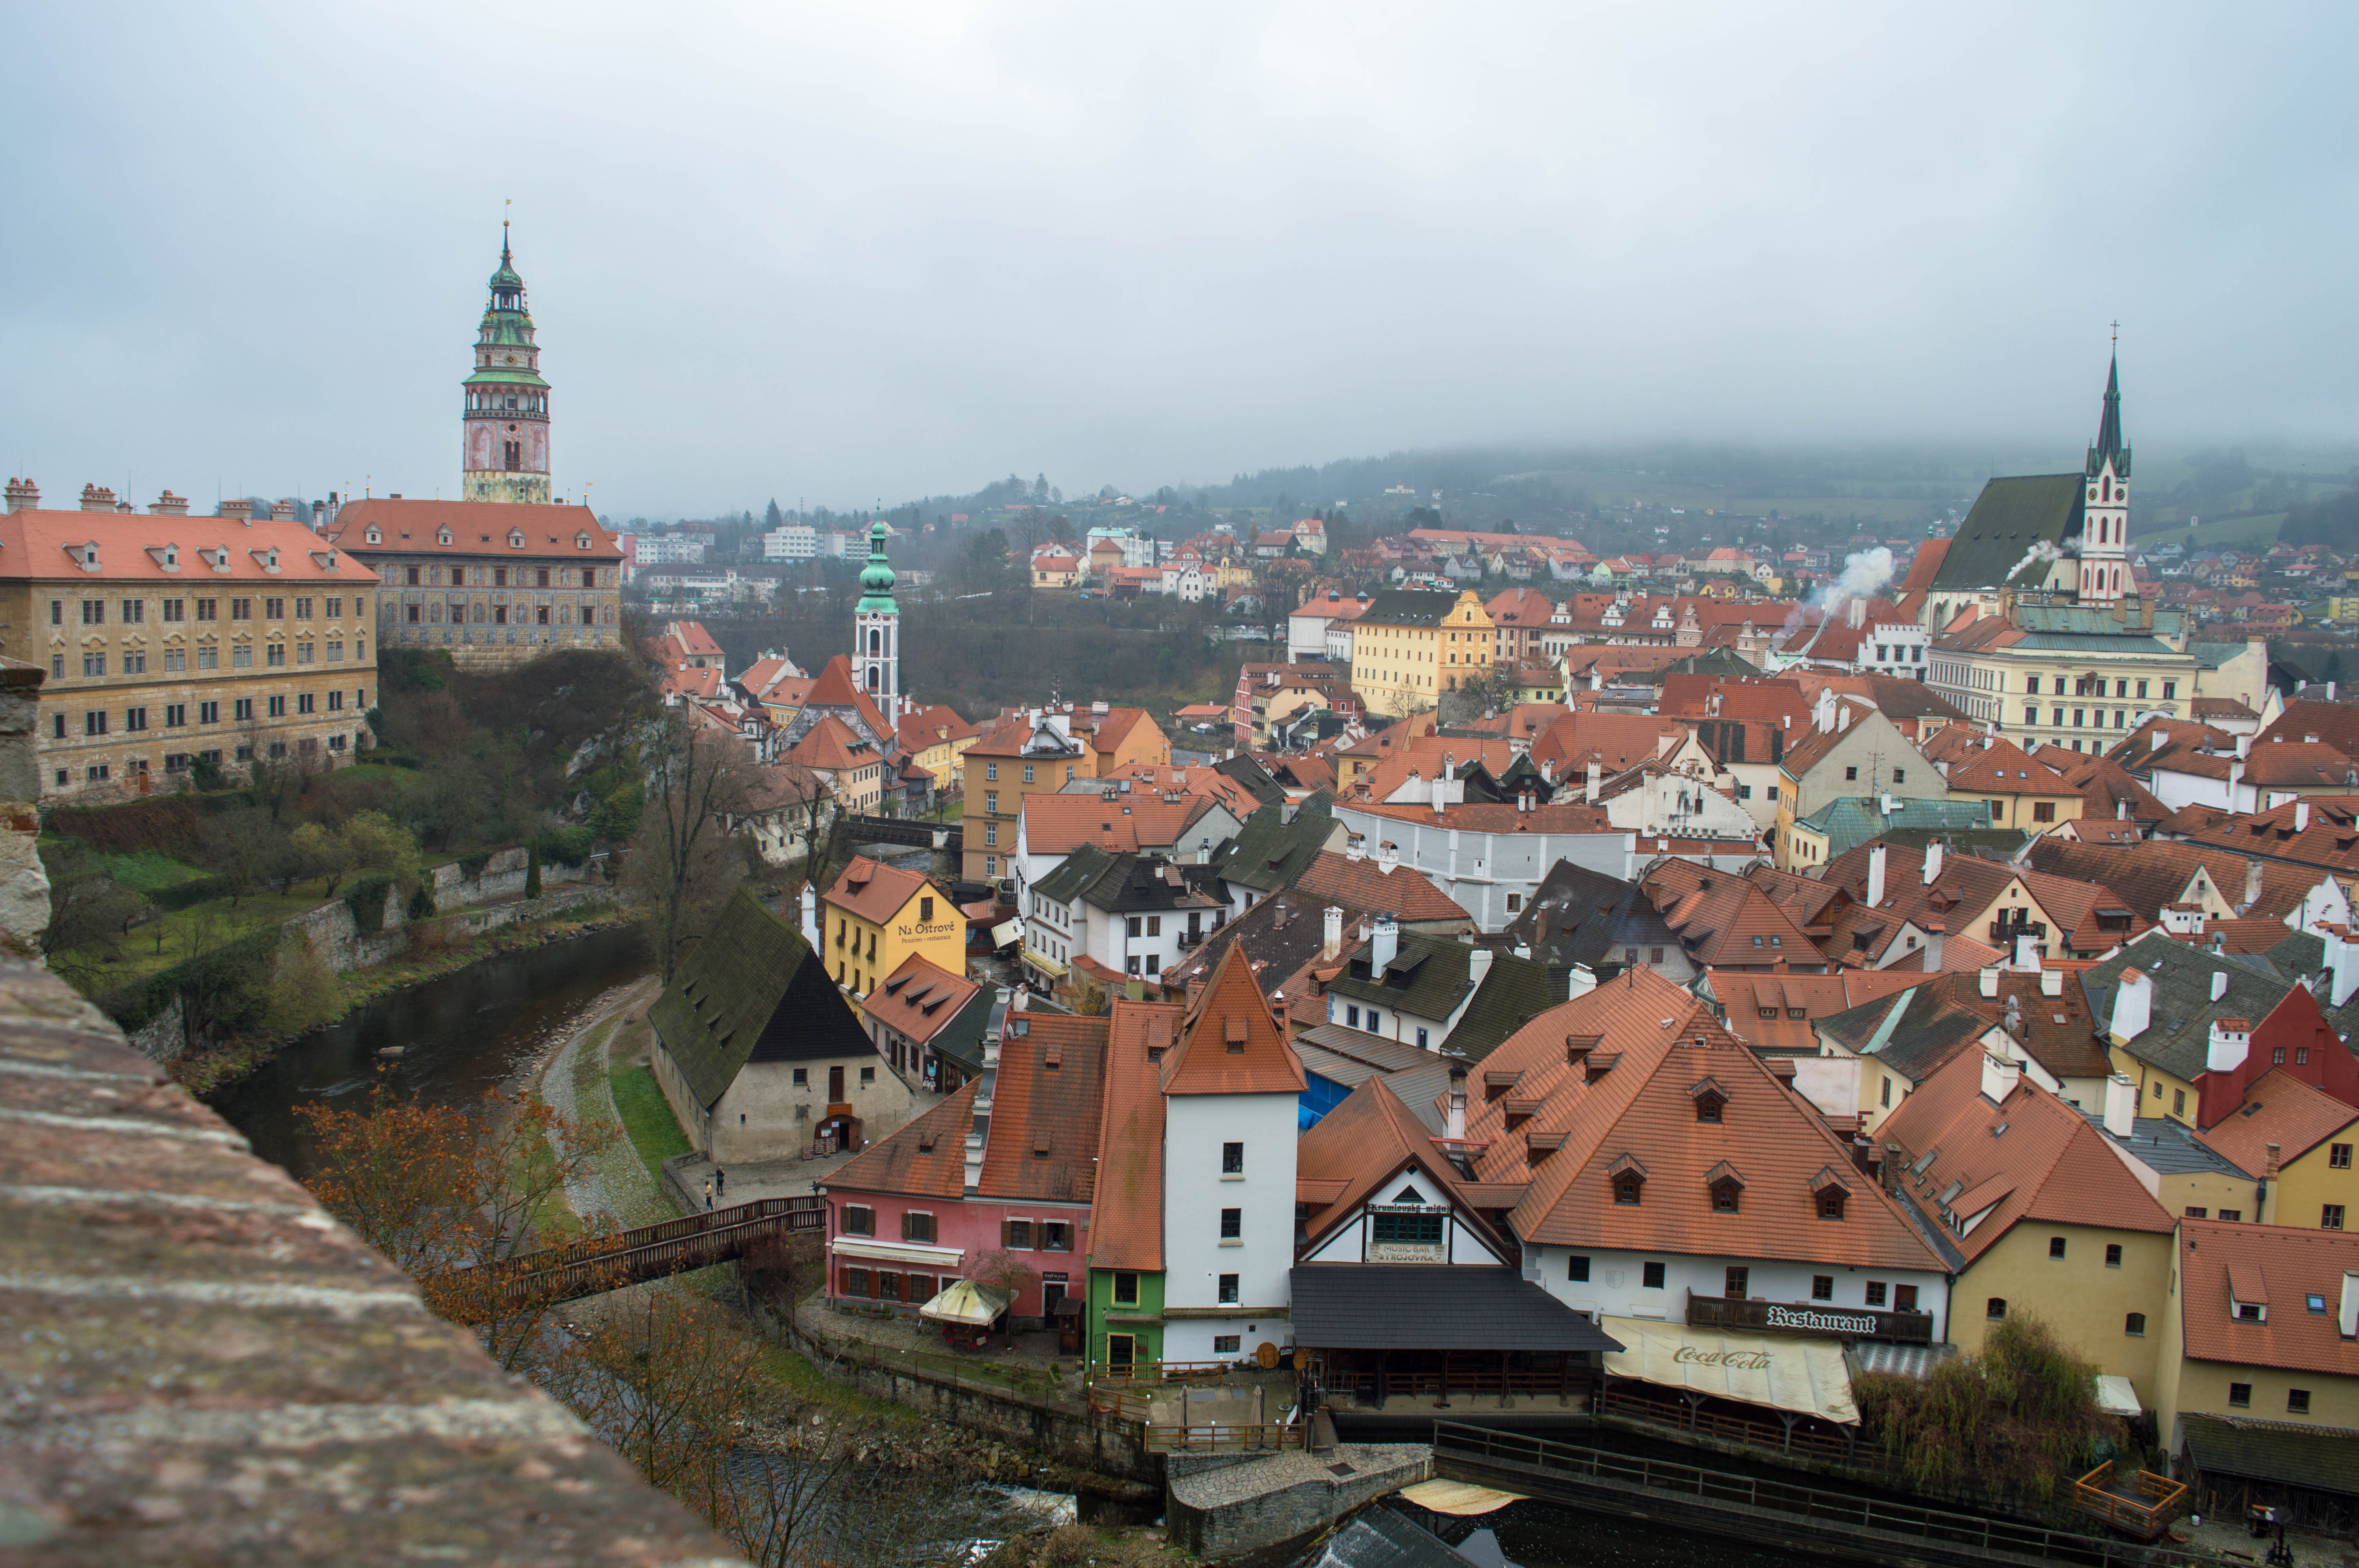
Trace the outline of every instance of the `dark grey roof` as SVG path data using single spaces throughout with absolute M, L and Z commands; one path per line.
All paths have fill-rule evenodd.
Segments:
M 2045 585 L 2048 565 L 2037 561 L 2011 579 L 2009 576 L 2042 541 L 2054 549 L 2080 533 L 2085 492 L 2082 474 L 2000 477 L 1988 481 L 1950 544 L 1928 593 L 1992 589 L 2010 584 L 2022 589 Z
M 649 1010 L 649 1021 L 699 1104 L 710 1109 L 749 1061 L 843 1061 L 877 1055 L 876 1048 L 801 935 L 741 888 L 725 907 L 712 932 L 690 950 L 664 993 Z
M 1338 1023 L 1321 1022 L 1295 1035 L 1298 1049 L 1307 1044 L 1335 1059 L 1340 1070 L 1348 1070 L 1343 1064 L 1358 1069 L 1357 1076 L 1334 1081 L 1356 1084 L 1366 1076 L 1392 1073 L 1434 1062 L 1435 1053 Z
M 1617 914 L 1625 902 L 1637 892 L 1635 885 L 1560 859 L 1544 876 L 1507 933 L 1516 944 L 1528 946 L 1534 958 L 1566 970 L 1575 964 L 1586 964 L 1594 973 L 1614 951 Z M 1667 925 L 1658 942 L 1669 940 Z
M 1433 1044 L 1471 1059 L 1486 1054 L 1534 1015 L 1567 997 L 1563 973 L 1542 962 L 1495 950 L 1478 989 L 1471 978 L 1473 946 L 1450 938 L 1404 935 L 1384 979 L 1372 979 L 1369 949 L 1364 947 L 1328 988 L 1345 1000 L 1445 1023 L 1465 1005 L 1446 1039 Z
M 1042 897 L 1061 903 L 1068 903 L 1118 862 L 1119 857 L 1097 845 L 1084 844 L 1078 847 L 1047 875 L 1032 885 L 1032 890 Z
M 1332 794 L 1320 790 L 1291 808 L 1282 803 L 1261 806 L 1247 815 L 1236 838 L 1217 849 L 1212 863 L 1224 880 L 1267 894 L 1293 885 L 1311 864 L 1334 829 Z
M 1429 1062 L 1386 1076 L 1386 1086 L 1427 1128 L 1430 1133 L 1438 1137 L 1445 1131 L 1446 1115 L 1440 1103 L 1448 1087 L 1451 1068 L 1464 1065 L 1454 1055 L 1430 1054 Z
M 1549 1350 L 1599 1352 L 1624 1349 L 1584 1314 L 1575 1311 L 1509 1266 L 1339 1263 L 1299 1265 L 1291 1270 L 1291 1318 L 1296 1344 L 1309 1348 Z
M 2137 941 L 2115 957 L 2082 973 L 2080 980 L 2093 1024 L 2102 1031 L 2109 1027 L 2120 974 L 2133 962 L 2145 971 L 2153 989 L 2149 1027 L 2121 1048 L 2135 1057 L 2189 1083 L 2207 1069 L 2211 1022 L 2220 1017 L 2243 1018 L 2257 1028 L 2295 987 L 2291 980 L 2263 973 L 2218 955 L 2156 935 Z M 2216 1002 L 2210 992 L 2215 972 L 2229 977 L 2223 995 Z
M 1286 789 L 1252 756 L 1241 753 L 1213 764 L 1213 771 L 1234 781 L 1252 795 L 1259 806 L 1270 806 L 1284 801 Z
M 2189 1412 L 2180 1417 L 2186 1450 L 2207 1477 L 2234 1477 L 2278 1483 L 2306 1490 L 2359 1496 L 2359 1433 L 2347 1430 Z
M 1457 606 L 1460 595 L 1454 592 L 1408 589 L 1385 589 L 1378 592 L 1360 620 L 1363 624 L 1437 625 Z
M 1275 993 L 1322 951 L 1325 902 L 1289 892 L 1283 892 L 1263 899 L 1243 915 L 1213 927 L 1198 948 L 1164 971 L 1165 985 L 1178 985 L 1213 973 L 1230 946 L 1240 943 L 1254 968 L 1255 979 L 1266 996 Z M 1347 928 L 1359 918 L 1359 910 L 1340 904 Z
M 2082 1108 L 2082 1114 L 2111 1141 L 2161 1174 L 2217 1173 L 2251 1181 L 2253 1176 L 2197 1139 L 2188 1127 L 2169 1118 L 2136 1118 L 2133 1122 L 2131 1136 L 2127 1140 L 2116 1138 L 2104 1129 L 2103 1114 Z
M 1460 1553 L 1409 1518 L 1389 1507 L 1378 1506 L 1364 1509 L 1323 1541 L 1317 1555 L 1299 1568 L 1476 1568 L 1473 1560 Z

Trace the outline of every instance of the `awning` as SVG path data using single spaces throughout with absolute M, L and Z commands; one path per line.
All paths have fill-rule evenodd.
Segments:
M 1515 1501 L 1525 1500 L 1525 1495 L 1477 1486 L 1470 1483 L 1437 1478 L 1405 1487 L 1397 1495 L 1430 1511 L 1461 1517 L 1474 1516 L 1491 1513 Z
M 1295 1344 L 1322 1349 L 1381 1349 L 1608 1352 L 1619 1347 L 1585 1313 L 1575 1311 L 1509 1266 L 1321 1263 L 1297 1266 L 1289 1273 Z
M 1693 1327 L 1664 1321 L 1607 1316 L 1601 1320 L 1605 1330 L 1626 1346 L 1603 1357 L 1606 1374 L 1766 1407 L 1815 1415 L 1843 1425 L 1859 1422 L 1841 1343 L 1832 1339 L 1779 1338 Z
M 920 1315 L 933 1320 L 986 1326 L 997 1319 L 1014 1298 L 1010 1292 L 962 1279 L 946 1287 L 920 1308 Z
M 1021 938 L 1023 923 L 1019 920 L 1011 919 L 993 927 L 990 932 L 990 940 L 995 948 L 1003 947 L 1017 942 Z
M 840 1257 L 897 1262 L 932 1269 L 937 1272 L 958 1269 L 965 1256 L 962 1249 L 915 1243 L 896 1243 L 839 1237 L 830 1242 L 830 1251 Z
M 1046 974 L 1061 978 L 1068 973 L 1067 966 L 1047 957 L 1027 946 L 1021 952 L 1022 962 Z
M 2099 1374 L 2093 1379 L 2096 1401 L 2100 1409 L 2109 1413 L 2128 1417 L 2142 1413 L 2143 1408 L 2128 1378 L 2120 1376 Z

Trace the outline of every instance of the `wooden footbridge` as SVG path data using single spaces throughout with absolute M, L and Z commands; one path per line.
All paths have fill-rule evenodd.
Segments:
M 822 1231 L 827 1209 L 822 1196 L 811 1195 L 758 1200 L 527 1254 L 493 1267 L 503 1286 L 543 1301 L 571 1300 L 736 1260 L 759 1242 L 801 1231 Z

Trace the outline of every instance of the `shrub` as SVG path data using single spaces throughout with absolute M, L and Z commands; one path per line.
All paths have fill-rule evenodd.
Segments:
M 595 838 L 593 831 L 586 826 L 569 826 L 551 829 L 541 835 L 538 843 L 543 859 L 549 863 L 578 866 L 587 860 L 593 849 Z
M 462 856 L 457 861 L 462 879 L 470 881 L 479 880 L 489 861 L 492 851 L 478 853 Z
M 2119 1445 L 2127 1435 L 2120 1422 L 2097 1409 L 2093 1381 L 2099 1368 L 2067 1350 L 2046 1324 L 2021 1311 L 1992 1328 L 1978 1357 L 1954 1357 L 1938 1364 L 1921 1379 L 1889 1374 L 1864 1374 L 1853 1386 L 1864 1433 L 1879 1441 L 1913 1486 L 1925 1491 L 1973 1490 L 1992 1498 L 2046 1503 L 2053 1498 L 2058 1476 L 2078 1474 L 2093 1464 L 2101 1439 Z
M 359 877 L 347 895 L 346 902 L 353 914 L 358 932 L 364 936 L 377 935 L 383 930 L 385 907 L 387 893 L 395 887 L 397 879 L 389 874 L 379 872 Z
M 406 913 L 408 920 L 418 921 L 429 919 L 436 914 L 436 906 L 430 886 L 422 882 L 408 901 Z
M 543 895 L 540 844 L 536 840 L 529 847 L 525 896 L 529 900 L 538 900 Z

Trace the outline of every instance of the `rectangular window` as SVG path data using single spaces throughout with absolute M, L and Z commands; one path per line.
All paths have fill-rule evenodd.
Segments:
M 267 645 L 266 652 L 266 667 L 284 667 L 286 664 L 286 648 L 284 644 L 274 643 Z
M 2118 1268 L 2122 1266 L 2123 1257 L 2123 1249 L 2121 1244 L 2107 1244 L 2105 1248 L 2104 1261 L 2105 1266 L 2111 1268 Z
M 286 697 L 284 694 L 276 694 L 268 697 L 268 716 L 274 718 L 284 717 L 286 713 Z
M 2345 1170 L 2352 1168 L 2354 1145 L 2349 1143 L 2332 1143 L 2330 1147 L 2330 1167 L 2333 1169 Z
M 122 661 L 122 672 L 126 675 L 146 674 L 147 657 L 145 650 L 128 650 L 124 654 Z
M 341 597 L 332 596 L 324 600 L 324 617 L 331 620 L 341 619 L 342 612 L 342 601 Z
M 327 697 L 327 708 L 331 711 L 338 711 L 343 708 L 343 694 L 341 688 L 329 690 Z
M 864 1269 L 847 1267 L 843 1271 L 843 1294 L 850 1297 L 865 1299 L 871 1297 L 871 1291 L 869 1271 Z
M 186 666 L 185 650 L 179 648 L 169 648 L 165 651 L 164 669 L 166 673 L 184 673 Z
M 1032 1227 L 1030 1220 L 1022 1219 L 1007 1219 L 1003 1222 L 1003 1246 L 1011 1249 L 1032 1249 Z
M 1567 1278 L 1570 1282 L 1588 1282 L 1591 1278 L 1591 1258 L 1585 1255 L 1573 1255 L 1568 1258 L 1568 1271 Z
M 265 598 L 265 619 L 277 621 L 285 619 L 285 599 L 277 597 Z
M 1113 1281 L 1112 1299 L 1115 1304 L 1134 1306 L 1139 1303 L 1138 1276 L 1136 1272 L 1115 1271 Z
M 1052 1251 L 1070 1251 L 1071 1248 L 1071 1227 L 1068 1222 L 1048 1221 L 1039 1226 L 1041 1249 Z
M 166 599 L 159 601 L 161 621 L 168 622 L 179 622 L 185 620 L 184 611 L 185 601 L 179 599 Z
M 2172 1098 L 2172 1113 L 2176 1116 L 2183 1116 L 2185 1112 L 2185 1090 L 2174 1088 Z
M 220 720 L 218 701 L 206 701 L 199 703 L 199 722 L 205 724 L 217 724 Z
M 1864 1304 L 1872 1308 L 1883 1308 L 1886 1302 L 1886 1282 L 1879 1281 L 1865 1281 L 1864 1293 Z
M 175 728 L 186 726 L 186 704 L 168 704 L 165 706 L 164 723 L 166 728 Z
M 2288 1393 L 2287 1410 L 2288 1413 L 2305 1415 L 2310 1411 L 2310 1395 L 2309 1390 L 2300 1389 L 2290 1389 Z
M 996 782 L 998 777 L 998 764 L 995 762 L 987 762 L 985 771 L 986 782 Z M 995 805 L 989 809 L 995 810 Z M 995 799 L 995 795 L 988 798 Z
M 82 674 L 85 678 L 103 676 L 107 672 L 106 661 L 108 656 L 103 652 L 85 652 L 82 657 Z
M 2056 807 L 2054 802 L 2039 801 L 2033 804 L 2033 820 L 2037 823 L 2050 823 L 2056 819 Z
M 1749 1279 L 1749 1269 L 1739 1266 L 1730 1266 L 1724 1271 L 1724 1297 L 1731 1300 L 1744 1300 L 1746 1296 Z
M 2161 695 L 2163 700 L 2175 700 L 2176 687 L 2176 681 L 2167 680 L 2162 683 L 2162 691 Z
M 311 714 L 314 710 L 315 696 L 308 691 L 297 695 L 297 713 L 301 714 Z
M 1244 1144 L 1240 1141 L 1228 1141 L 1223 1143 L 1222 1170 L 1223 1174 L 1238 1174 L 1243 1173 L 1244 1162 Z
M 792 1087 L 807 1087 L 809 1084 L 809 1069 L 798 1067 L 790 1070 L 790 1082 Z M 841 946 L 841 933 L 838 939 Z
M 1238 1354 L 1241 1350 L 1241 1335 L 1214 1336 L 1213 1347 L 1216 1354 Z
M 2337 1204 L 2322 1205 L 2321 1228 L 2338 1231 L 2344 1228 L 2344 1206 Z
M 109 715 L 104 711 L 85 711 L 84 716 L 84 733 L 86 737 L 105 735 L 108 731 Z
M 1388 1212 L 1373 1215 L 1372 1239 L 1378 1244 L 1439 1245 L 1443 1239 L 1445 1216 L 1440 1213 L 1412 1213 Z
M 82 623 L 85 625 L 97 625 L 105 623 L 105 605 L 103 600 L 83 600 L 81 605 Z
M 295 619 L 299 621 L 311 619 L 312 600 L 307 596 L 299 596 L 295 599 Z
M 147 729 L 147 709 L 144 707 L 126 708 L 125 728 L 126 731 L 141 731 Z
M 848 1235 L 872 1237 L 875 1233 L 875 1217 L 873 1207 L 846 1205 L 842 1210 L 842 1232 Z
M 1239 1304 L 1239 1275 L 1234 1273 L 1223 1273 L 1217 1276 L 1218 1287 L 1218 1303 L 1223 1304 Z
M 1648 1261 L 1642 1264 L 1642 1287 L 1648 1289 L 1665 1289 L 1666 1265 L 1659 1261 Z
M 902 1217 L 902 1239 L 932 1244 L 936 1238 L 936 1220 L 933 1215 L 927 1213 L 905 1212 Z
M 2060 1236 L 2049 1238 L 2048 1255 L 2052 1260 L 2064 1260 L 2067 1252 L 2067 1238 Z
M 2230 1382 L 2228 1389 L 2227 1402 L 2233 1408 L 2249 1408 L 2251 1401 L 2251 1384 L 2243 1382 Z
M 1219 1235 L 1222 1239 L 1241 1239 L 1242 1228 L 1242 1209 L 1237 1207 L 1224 1207 L 1220 1212 L 1220 1227 Z
M 1814 1275 L 1812 1279 L 1811 1298 L 1817 1301 L 1832 1301 L 1834 1292 L 1834 1281 L 1832 1276 L 1823 1276 Z

